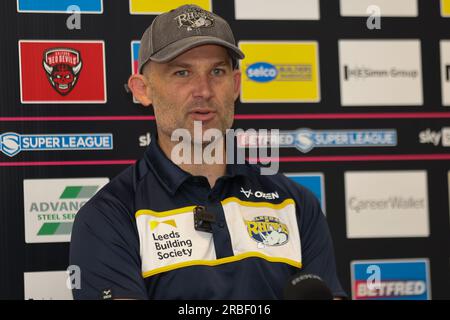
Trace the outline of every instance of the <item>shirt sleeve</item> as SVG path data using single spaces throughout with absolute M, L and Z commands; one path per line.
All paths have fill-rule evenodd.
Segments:
M 74 299 L 147 299 L 146 287 L 141 272 L 140 250 L 136 227 L 125 207 L 116 201 L 106 202 L 102 201 L 99 206 L 93 204 L 92 200 L 85 204 L 76 215 L 71 237 L 70 254 L 70 264 L 79 267 L 81 272 L 81 288 L 73 288 Z
M 336 273 L 336 267 L 333 244 L 327 221 L 323 213 L 318 200 L 309 190 L 293 182 L 295 199 L 299 213 L 299 223 L 302 252 L 302 268 L 303 272 L 313 274 L 319 276 L 328 286 L 335 297 L 348 297 L 342 288 Z

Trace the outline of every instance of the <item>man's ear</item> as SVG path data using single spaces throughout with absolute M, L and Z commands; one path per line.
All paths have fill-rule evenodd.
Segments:
M 151 93 L 151 89 L 148 82 L 148 79 L 144 76 L 140 74 L 135 74 L 131 75 L 128 81 L 128 86 L 131 91 L 132 92 L 135 99 L 140 102 L 143 106 L 147 107 L 151 105 L 152 104 Z
M 241 71 L 238 69 L 234 69 L 236 70 L 233 70 L 234 90 L 234 99 L 235 101 L 238 97 L 240 93 L 241 87 Z

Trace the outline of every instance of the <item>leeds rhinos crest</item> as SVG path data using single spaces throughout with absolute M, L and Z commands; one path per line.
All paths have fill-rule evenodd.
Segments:
M 178 28 L 185 27 L 190 31 L 194 29 L 198 29 L 204 27 L 212 27 L 214 24 L 214 19 L 212 15 L 208 12 L 198 8 L 190 8 L 174 18 L 177 22 Z
M 244 220 L 247 226 L 247 230 L 248 234 L 252 239 L 258 243 L 258 248 L 263 248 L 266 246 L 279 246 L 283 245 L 287 243 L 289 238 L 289 232 L 286 224 L 282 223 L 279 219 L 275 217 L 265 216 L 259 216 L 250 221 Z
M 60 95 L 65 96 L 70 93 L 75 86 L 78 80 L 82 66 L 81 56 L 79 51 L 69 48 L 52 48 L 44 52 L 43 64 L 48 80 L 52 86 Z

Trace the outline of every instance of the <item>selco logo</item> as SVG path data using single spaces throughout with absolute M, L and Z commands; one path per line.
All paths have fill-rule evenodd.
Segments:
M 247 69 L 246 73 L 249 79 L 253 80 L 254 81 L 264 83 L 269 82 L 273 80 L 277 77 L 278 73 L 278 72 L 277 68 L 273 65 L 265 62 L 260 62 L 252 64 L 247 68 Z
M 279 246 L 283 245 L 288 242 L 288 238 L 289 233 L 286 224 L 282 223 L 278 218 L 267 216 L 259 216 L 250 221 L 245 220 L 247 227 L 247 231 L 250 237 L 257 242 L 259 248 L 263 248 L 266 246 Z

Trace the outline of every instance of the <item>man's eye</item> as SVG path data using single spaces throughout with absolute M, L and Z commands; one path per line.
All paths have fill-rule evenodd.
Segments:
M 177 72 L 176 70 L 175 75 L 183 77 L 188 76 L 188 71 L 186 70 L 180 70 L 178 71 Z
M 212 71 L 214 75 L 223 75 L 225 72 L 225 70 L 218 68 L 214 68 L 216 69 L 212 69 L 214 70 Z

